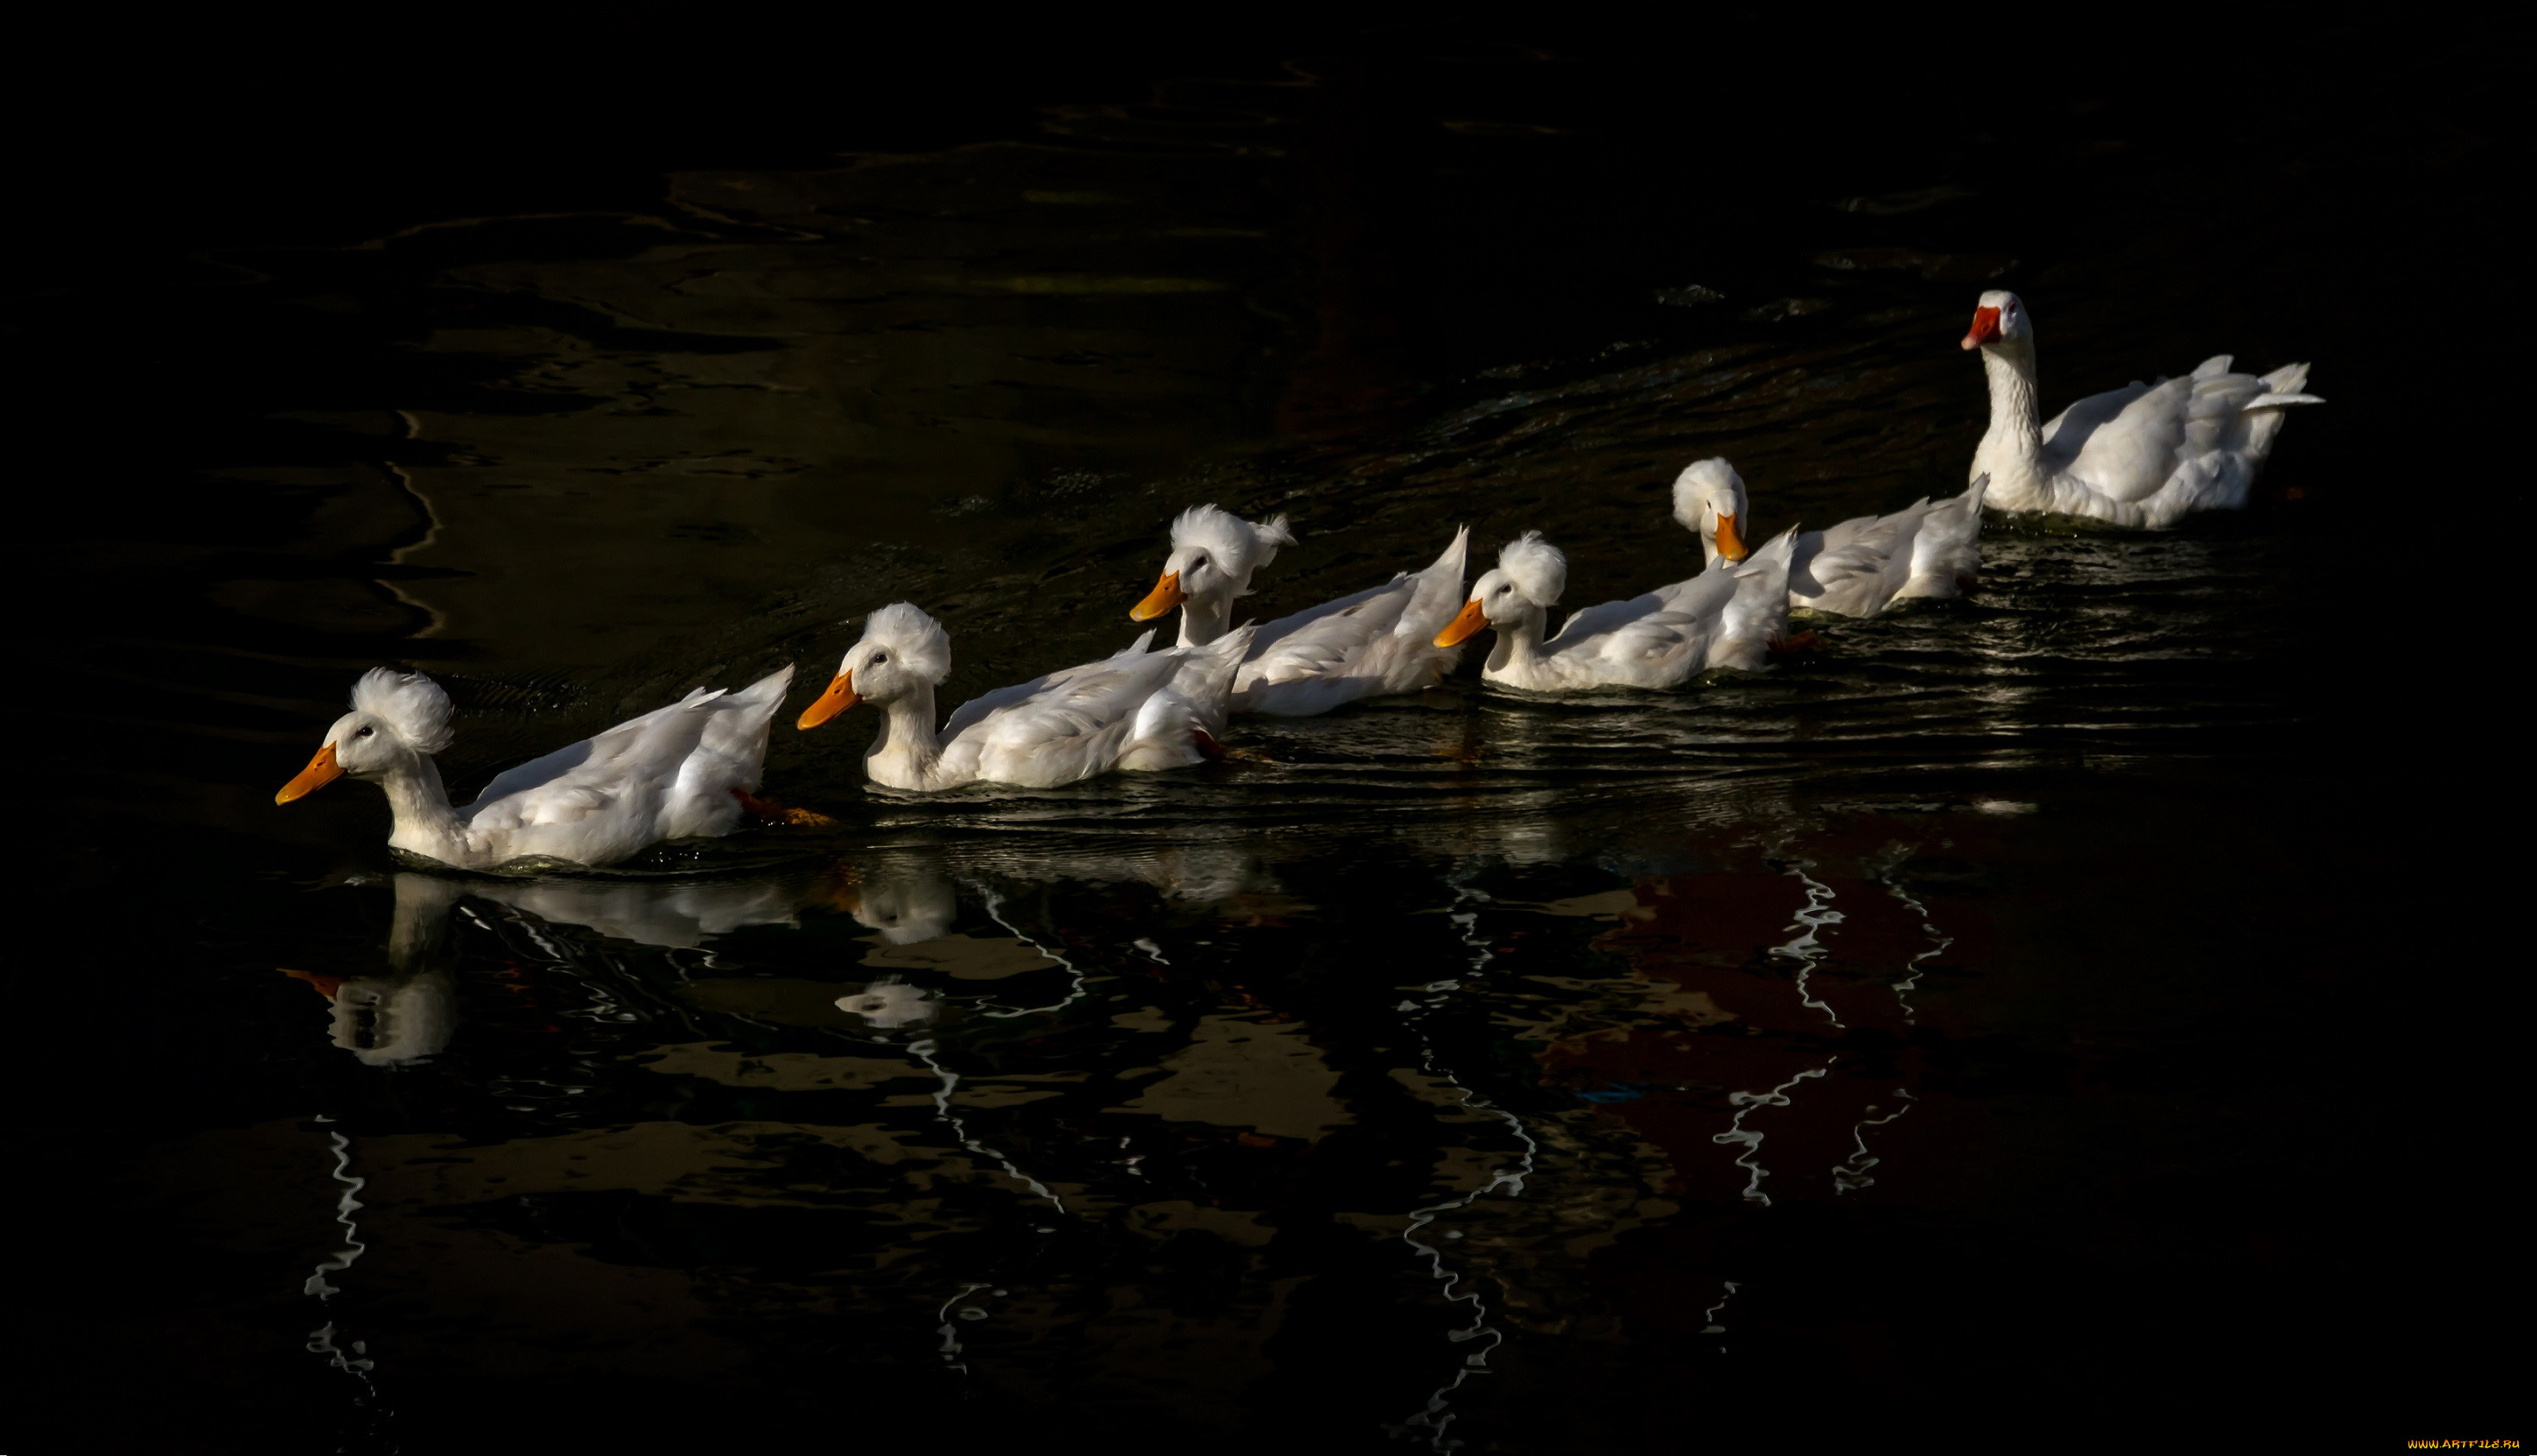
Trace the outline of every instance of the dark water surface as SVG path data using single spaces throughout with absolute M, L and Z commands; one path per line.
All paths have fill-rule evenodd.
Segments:
M 44 1045 L 28 1106 L 65 1286 L 46 1304 L 50 1449 L 421 1452 L 928 1438 L 1537 1451 L 1873 1447 L 1905 1431 L 2030 1451 L 2177 1429 L 2365 1438 L 2497 1434 L 2504 1318 L 2521 1264 L 2498 1240 L 2518 1096 L 2504 1097 L 2473 889 L 2431 887 L 2422 620 L 2368 588 L 2436 525 L 2409 422 L 2445 404 L 2421 374 L 2420 272 L 2494 217 L 2505 176 L 2494 79 L 2456 52 L 2387 69 L 2376 36 L 2347 28 L 2275 56 L 2217 118 L 2179 89 L 2043 85 L 2018 125 L 1900 79 L 1779 98 L 1752 77 L 1698 87 L 1619 48 L 1427 31 L 1327 48 L 1125 57 L 895 116 L 844 109 L 818 144 L 623 140 L 609 164 L 272 200 L 166 221 L 168 242 L 67 242 L 15 306 L 62 518 L 20 548 L 43 603 L 42 847 L 68 887 L 24 910 L 20 1042 Z M 1980 592 L 1882 621 L 1822 623 L 1819 654 L 1672 695 L 1519 702 L 1475 680 L 1313 721 L 1244 723 L 1227 764 L 1057 791 L 894 797 L 861 784 L 867 718 L 774 739 L 767 788 L 838 822 L 667 847 L 605 876 L 443 878 L 391 863 L 380 796 L 358 784 L 275 808 L 359 669 L 386 661 L 429 669 L 460 702 L 453 788 L 705 683 L 736 684 L 788 660 L 822 683 L 865 610 L 907 597 L 954 634 L 947 701 L 1122 646 L 1184 504 L 1290 514 L 1302 539 L 1259 579 L 1264 617 L 1421 565 L 1465 522 L 1482 551 L 1535 527 L 1569 550 L 1575 604 L 1689 575 L 1699 554 L 1665 510 L 1680 466 L 1725 453 L 1752 482 L 1761 535 L 1960 489 L 1985 400 L 1956 337 L 1987 286 L 2030 300 L 2052 403 L 2234 350 L 2244 368 L 2311 358 L 2326 406 L 2294 418 L 2253 511 L 2152 537 L 1992 523 Z

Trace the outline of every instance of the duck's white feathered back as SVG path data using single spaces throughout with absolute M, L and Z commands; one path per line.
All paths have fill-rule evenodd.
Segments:
M 1204 549 L 1247 594 L 1252 573 L 1270 564 L 1279 546 L 1294 544 L 1295 539 L 1282 513 L 1259 524 L 1245 521 L 1211 504 L 1186 509 L 1171 527 L 1172 550 Z
M 1503 547 L 1498 558 L 1498 566 L 1529 601 L 1542 606 L 1556 605 L 1565 588 L 1567 570 L 1564 553 L 1543 539 L 1539 531 L 1530 531 Z
M 949 674 L 951 663 L 948 633 L 937 620 L 911 603 L 900 601 L 876 609 L 867 620 L 863 638 L 885 644 L 910 673 L 925 681 L 939 684 Z
M 437 755 L 453 741 L 453 705 L 445 691 L 425 674 L 381 667 L 370 669 L 358 680 L 352 694 L 352 707 L 386 722 L 402 740 L 421 753 Z
M 1674 518 L 1687 530 L 1698 533 L 1703 529 L 1701 508 L 1705 500 L 1719 502 L 1723 514 L 1738 514 L 1746 487 L 1738 474 L 1724 457 L 1702 460 L 1688 467 L 1678 475 L 1672 489 Z

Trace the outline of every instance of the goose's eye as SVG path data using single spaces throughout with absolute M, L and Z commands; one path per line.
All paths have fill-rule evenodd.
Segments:
M 357 733 L 357 738 L 366 738 L 373 735 L 374 728 L 370 727 L 363 727 Z

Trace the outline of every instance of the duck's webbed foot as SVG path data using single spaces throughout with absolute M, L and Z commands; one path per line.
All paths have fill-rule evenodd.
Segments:
M 1768 652 L 1774 657 L 1789 657 L 1812 653 L 1821 648 L 1821 640 L 1815 631 L 1809 629 L 1795 633 L 1772 637 L 1768 644 Z
M 766 826 L 822 827 L 832 825 L 836 822 L 832 817 L 808 809 L 785 804 L 778 800 L 759 797 L 736 787 L 729 791 L 746 812 Z

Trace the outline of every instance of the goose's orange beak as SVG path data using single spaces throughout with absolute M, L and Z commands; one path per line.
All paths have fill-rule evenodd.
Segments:
M 1733 514 L 1721 512 L 1718 517 L 1716 537 L 1719 553 L 1724 560 L 1730 563 L 1742 562 L 1749 554 L 1749 548 L 1740 538 L 1736 531 L 1736 518 Z
M 1458 615 L 1433 639 L 1433 645 L 1440 648 L 1457 646 L 1489 625 L 1478 599 L 1469 600 Z
M 837 675 L 822 695 L 801 714 L 797 727 L 802 730 L 812 729 L 859 704 L 862 698 L 852 688 L 852 675 L 850 670 Z
M 1177 572 L 1166 572 L 1159 579 L 1153 590 L 1131 610 L 1132 620 L 1142 622 L 1161 616 L 1181 604 L 1185 599 Z
M 2000 310 L 1996 307 L 1979 307 L 1971 325 L 1961 344 L 1961 348 L 1970 349 L 2000 338 L 1999 326 Z
M 303 797 L 339 778 L 344 772 L 338 760 L 335 744 L 330 741 L 315 755 L 307 766 L 275 794 L 275 803 L 282 804 Z

